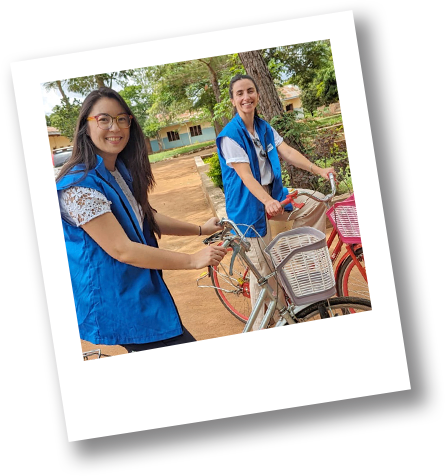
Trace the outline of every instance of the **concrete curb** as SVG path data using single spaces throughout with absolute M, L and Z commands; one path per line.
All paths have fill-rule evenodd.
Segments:
M 225 198 L 223 192 L 213 184 L 212 180 L 206 175 L 209 170 L 209 164 L 205 164 L 202 159 L 202 156 L 197 156 L 194 158 L 196 167 L 201 179 L 202 189 L 207 201 L 209 204 L 215 217 L 219 219 L 228 217 L 227 216 L 225 205 Z M 279 222 L 271 220 L 270 223 L 272 236 L 276 236 L 278 233 L 292 229 L 292 222 Z M 348 197 L 350 194 L 344 194 L 335 197 L 332 201 L 331 204 L 341 201 Z M 331 223 L 326 216 L 326 226 L 328 229 L 332 227 Z
M 228 217 L 227 216 L 225 205 L 225 198 L 223 192 L 219 188 L 214 185 L 207 173 L 209 170 L 209 164 L 204 163 L 201 156 L 198 156 L 194 158 L 196 167 L 201 179 L 202 188 L 205 196 L 210 206 L 215 217 L 219 219 Z

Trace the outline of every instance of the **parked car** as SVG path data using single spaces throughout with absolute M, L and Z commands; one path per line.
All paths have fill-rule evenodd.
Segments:
M 70 157 L 71 157 L 73 148 L 71 147 L 64 147 L 66 148 L 54 149 L 52 155 L 52 159 L 53 165 L 55 168 L 60 167 L 65 164 Z

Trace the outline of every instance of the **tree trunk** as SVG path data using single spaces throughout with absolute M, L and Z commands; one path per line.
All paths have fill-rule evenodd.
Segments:
M 239 57 L 245 68 L 248 75 L 252 76 L 257 84 L 259 89 L 260 98 L 259 107 L 263 116 L 267 122 L 270 122 L 274 116 L 278 116 L 283 114 L 283 107 L 274 84 L 273 79 L 267 66 L 260 50 L 239 53 Z
M 63 89 L 62 84 L 60 80 L 57 80 L 56 83 L 60 93 L 61 93 L 62 97 L 65 102 L 69 103 L 68 99 Z
M 150 140 L 148 137 L 144 137 L 148 153 L 148 155 L 154 154 L 153 153 L 153 152 Z
M 273 80 L 267 65 L 260 50 L 239 53 L 238 55 L 247 73 L 254 79 L 258 86 L 260 98 L 259 107 L 261 113 L 267 122 L 271 121 L 273 117 L 285 114 L 284 110 Z M 288 172 L 290 179 L 290 186 L 298 188 L 311 188 L 311 180 L 313 176 L 307 172 L 286 163 L 280 157 L 280 163 Z M 284 138 L 284 141 L 290 146 L 294 148 L 304 155 L 305 155 L 299 144 L 291 138 Z M 283 136 L 288 131 L 278 130 L 279 134 Z
M 97 81 L 98 88 L 105 87 L 105 84 L 102 76 L 100 75 L 95 75 L 96 83 Z
M 210 62 L 207 62 L 202 59 L 197 60 L 201 62 L 206 65 L 208 69 L 210 74 L 210 78 L 216 102 L 219 103 L 221 102 L 221 93 L 218 81 L 217 75 Z M 215 121 L 215 126 L 216 136 L 220 133 L 223 127 L 227 125 L 229 121 L 224 117 L 219 121 Z M 213 110 L 212 115 L 213 117 Z
M 162 138 L 159 131 L 157 132 L 156 133 L 156 137 L 159 147 L 160 151 L 162 151 L 164 150 L 164 146 Z

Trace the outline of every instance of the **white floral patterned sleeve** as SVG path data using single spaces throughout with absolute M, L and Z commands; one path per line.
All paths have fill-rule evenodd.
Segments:
M 112 202 L 108 200 L 102 193 L 94 189 L 78 186 L 74 186 L 59 192 L 59 200 L 62 216 L 69 222 L 77 226 L 83 225 L 95 218 L 106 213 L 111 212 L 110 206 Z

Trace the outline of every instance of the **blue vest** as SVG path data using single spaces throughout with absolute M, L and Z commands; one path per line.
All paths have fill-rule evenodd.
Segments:
M 221 168 L 228 218 L 238 224 L 252 225 L 256 229 L 260 236 L 266 236 L 267 228 L 265 206 L 250 192 L 234 169 L 227 165 L 221 150 L 221 137 L 229 137 L 241 146 L 248 155 L 253 176 L 261 184 L 261 179 L 259 165 L 255 147 L 248 131 L 240 116 L 237 114 L 225 127 L 218 136 L 216 141 Z M 275 144 L 273 131 L 269 124 L 255 115 L 254 125 L 271 166 L 273 177 L 271 196 L 280 202 L 286 198 L 287 190 L 282 186 L 281 169 L 277 150 Z M 246 233 L 246 237 L 255 237 L 259 236 L 250 229 Z M 292 211 L 292 205 L 286 205 L 285 210 Z M 239 229 L 244 232 L 248 229 L 244 226 Z
M 159 341 L 183 334 L 182 326 L 176 307 L 169 291 L 163 280 L 161 271 L 157 270 L 140 268 L 119 262 L 106 253 L 82 228 L 70 224 L 62 217 L 63 228 L 80 334 L 80 338 L 96 344 L 115 345 L 132 343 L 137 344 Z M 84 165 L 77 166 L 57 183 L 57 190 L 61 191 L 75 185 L 91 188 L 99 191 L 112 203 L 110 207 L 112 212 L 123 228 L 130 240 L 150 246 L 157 247 L 157 240 L 144 219 L 142 231 L 130 204 L 112 175 L 106 168 L 101 157 L 97 155 L 97 166 L 84 178 L 78 183 L 84 172 Z M 132 177 L 123 163 L 118 159 L 116 166 L 132 192 Z

